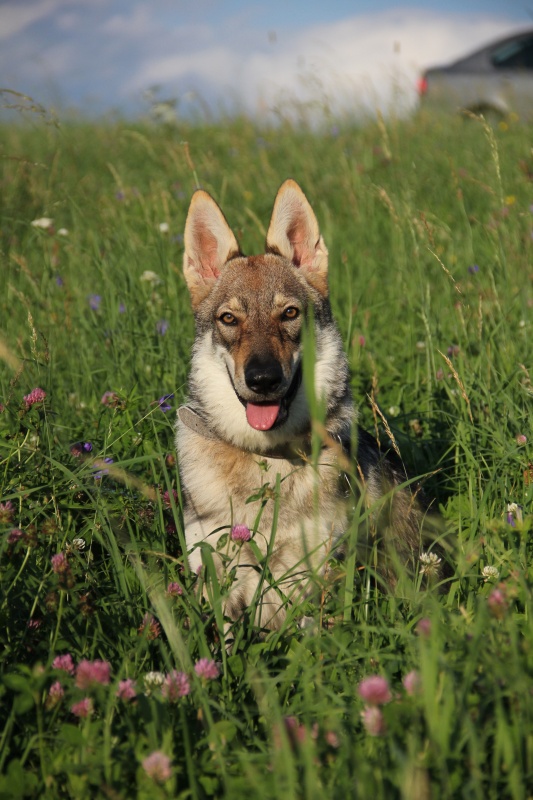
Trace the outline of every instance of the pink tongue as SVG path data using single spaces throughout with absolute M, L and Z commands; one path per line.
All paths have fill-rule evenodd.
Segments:
M 276 421 L 280 408 L 280 401 L 273 403 L 255 404 L 251 402 L 247 402 L 246 409 L 247 420 L 251 427 L 257 430 L 268 430 L 272 428 Z

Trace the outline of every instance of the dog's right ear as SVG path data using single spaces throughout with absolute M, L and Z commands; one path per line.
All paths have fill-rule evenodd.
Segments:
M 222 268 L 229 259 L 240 255 L 240 249 L 237 241 L 218 205 L 208 193 L 202 190 L 197 190 L 192 197 L 185 226 L 184 241 L 185 249 L 183 267 L 184 275 L 191 297 L 193 310 L 207 297 L 220 274 Z

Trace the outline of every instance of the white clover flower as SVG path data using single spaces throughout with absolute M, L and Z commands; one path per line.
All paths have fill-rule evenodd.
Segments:
M 499 577 L 499 571 L 495 566 L 488 565 L 483 568 L 482 573 L 483 578 L 485 583 L 490 580 L 497 580 Z
M 522 507 L 516 503 L 507 503 L 507 515 L 508 521 L 514 520 L 518 522 L 522 522 L 523 518 Z
M 146 270 L 140 275 L 140 280 L 146 282 L 150 283 L 154 286 L 158 285 L 162 282 L 158 275 L 154 272 L 150 270 Z
M 58 229 L 57 234 L 61 236 L 68 236 L 69 232 L 67 228 L 61 227 L 63 228 Z
M 416 350 L 420 351 L 424 351 L 426 347 L 426 345 L 425 341 L 421 340 L 420 340 L 416 342 Z
M 159 231 L 162 233 L 168 233 L 169 231 L 169 225 L 167 222 L 163 222 L 159 224 Z
M 398 416 L 400 412 L 400 407 L 398 406 L 393 406 L 389 407 L 388 412 L 389 416 L 394 417 Z
M 421 564 L 420 573 L 429 576 L 434 575 L 438 573 L 438 567 L 442 559 L 432 552 L 424 552 L 420 554 L 419 560 Z
M 145 687 L 145 694 L 150 695 L 152 691 L 162 686 L 165 680 L 165 676 L 164 673 L 156 671 L 151 671 L 146 673 L 143 679 Z
M 52 218 L 43 217 L 32 221 L 31 224 L 32 226 L 37 228 L 48 229 L 52 226 L 53 222 Z
M 72 541 L 71 545 L 73 549 L 80 551 L 80 552 L 84 550 L 86 546 L 86 541 L 82 538 L 74 538 Z

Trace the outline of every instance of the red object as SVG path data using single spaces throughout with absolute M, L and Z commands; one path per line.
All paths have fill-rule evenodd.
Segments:
M 421 76 L 418 80 L 417 85 L 418 94 L 421 96 L 425 95 L 427 92 L 428 87 L 428 83 L 426 78 L 425 76 Z

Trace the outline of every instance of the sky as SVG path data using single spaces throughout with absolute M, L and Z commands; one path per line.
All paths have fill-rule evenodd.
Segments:
M 386 0 L 153 0 L 0 0 L 0 88 L 20 92 L 49 108 L 70 109 L 89 115 L 112 113 L 129 116 L 147 112 L 155 100 L 174 100 L 177 115 L 198 117 L 243 111 L 255 115 L 292 116 L 302 104 L 331 109 L 332 113 L 411 107 L 416 99 L 416 78 L 424 68 L 453 60 L 509 32 L 533 25 L 533 0 L 431 0 L 427 2 L 393 3 Z M 12 95 L 2 94 L 0 104 L 13 102 Z

